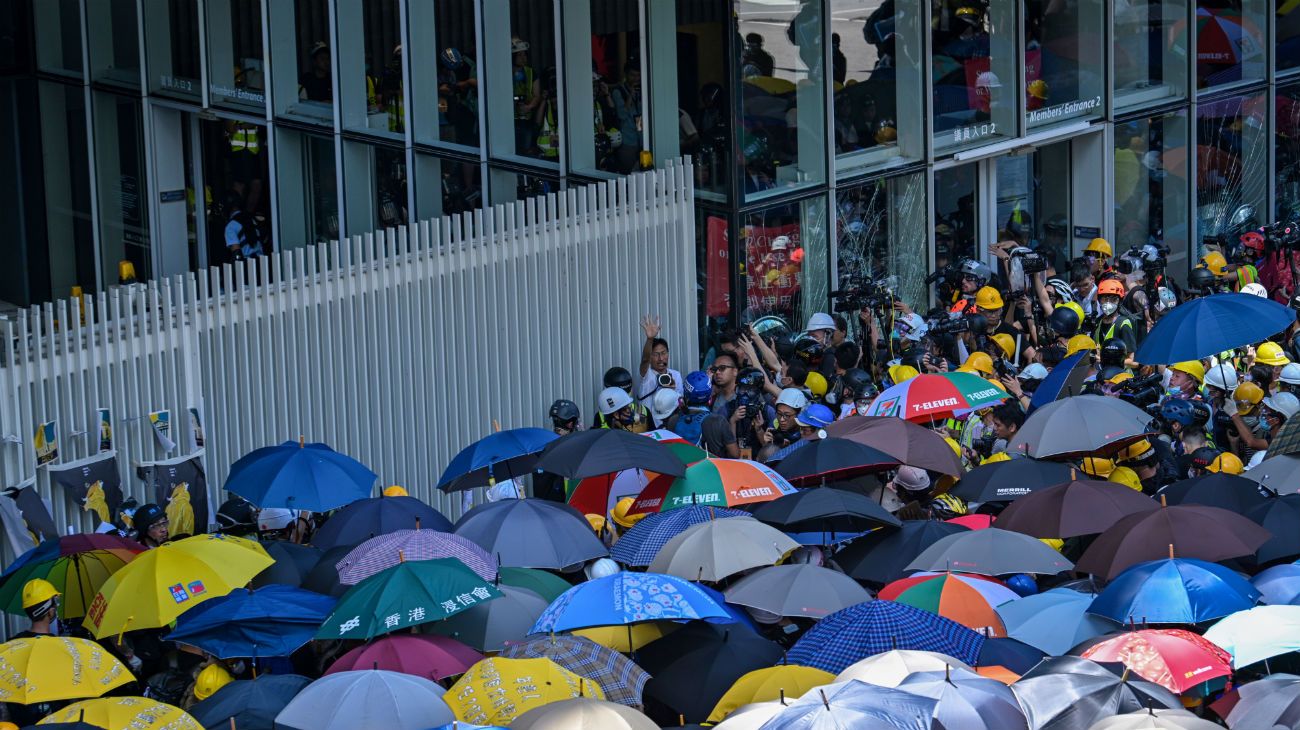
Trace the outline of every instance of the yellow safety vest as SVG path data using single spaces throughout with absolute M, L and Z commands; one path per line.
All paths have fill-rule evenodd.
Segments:
M 544 158 L 558 158 L 558 131 L 553 102 L 548 102 L 547 109 L 543 119 L 543 124 L 537 138 L 537 144 Z
M 240 124 L 236 128 L 230 139 L 231 152 L 248 152 L 252 154 L 257 154 L 260 150 L 260 138 L 258 130 L 255 126 L 248 126 Z

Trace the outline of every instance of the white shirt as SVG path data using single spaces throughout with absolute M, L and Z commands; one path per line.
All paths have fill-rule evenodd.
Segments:
M 640 403 L 649 409 L 652 405 L 653 397 L 659 388 L 658 379 L 660 374 L 652 368 L 648 368 L 646 373 L 635 392 Z M 665 372 L 673 378 L 674 388 L 680 397 L 684 397 L 684 380 L 681 373 L 669 367 Z

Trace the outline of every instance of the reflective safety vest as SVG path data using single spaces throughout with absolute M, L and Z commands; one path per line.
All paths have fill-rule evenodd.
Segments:
M 389 101 L 388 106 L 388 131 L 399 133 L 404 131 L 404 98 L 400 96 L 394 100 Z
M 537 144 L 544 158 L 550 159 L 558 157 L 558 129 L 553 102 L 548 102 L 541 129 L 537 138 Z
M 257 126 L 238 124 L 230 138 L 230 147 L 232 152 L 246 152 L 257 155 L 260 151 L 260 137 Z

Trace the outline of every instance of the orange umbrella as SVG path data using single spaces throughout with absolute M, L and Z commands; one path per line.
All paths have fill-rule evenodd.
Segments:
M 994 609 L 998 605 L 1019 598 L 1017 594 L 999 582 L 979 576 L 947 572 L 919 574 L 890 583 L 879 592 L 878 598 L 906 604 L 943 616 L 991 637 L 1003 637 L 1007 636 L 1004 624 Z

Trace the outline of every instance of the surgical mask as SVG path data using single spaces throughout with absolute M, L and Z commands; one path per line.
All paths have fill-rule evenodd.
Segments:
M 1100 303 L 1100 305 L 1103 314 L 1108 316 L 1115 313 L 1118 308 L 1118 302 L 1110 301 L 1104 301 Z

